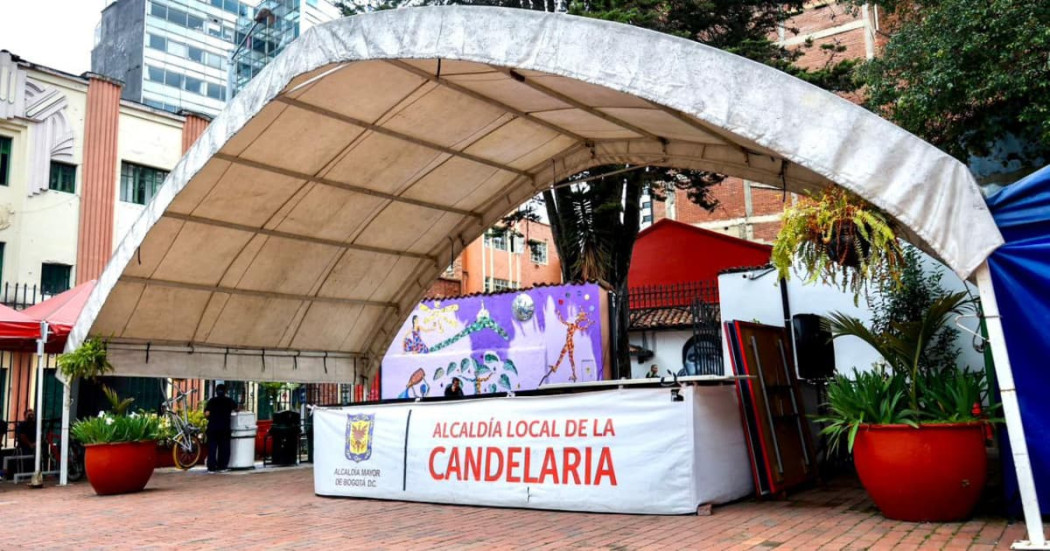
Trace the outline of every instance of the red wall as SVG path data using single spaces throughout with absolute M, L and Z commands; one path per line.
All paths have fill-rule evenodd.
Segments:
M 757 244 L 671 220 L 663 219 L 640 233 L 633 250 L 633 256 L 628 278 L 628 287 L 707 280 L 715 280 L 720 271 L 730 268 L 746 266 L 768 265 L 772 248 L 767 245 Z

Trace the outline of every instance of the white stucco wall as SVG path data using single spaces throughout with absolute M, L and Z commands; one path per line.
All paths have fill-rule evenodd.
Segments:
M 719 276 L 719 291 L 722 321 L 740 320 L 784 327 L 784 317 L 779 283 L 774 270 L 759 270 L 752 272 L 724 274 Z M 823 315 L 838 311 L 854 316 L 866 322 L 871 320 L 871 309 L 863 296 L 855 306 L 852 294 L 821 283 L 807 284 L 804 278 L 796 273 L 787 283 L 789 305 L 792 315 L 805 313 Z M 834 340 L 836 370 L 841 373 L 851 373 L 853 369 L 867 370 L 881 358 L 871 347 L 856 337 L 843 337 Z M 961 330 L 956 344 L 962 351 L 959 363 L 972 369 L 983 369 L 983 356 L 972 347 L 973 336 Z M 952 272 L 931 258 L 925 256 L 924 263 L 927 270 L 943 271 L 942 286 L 951 291 L 961 290 L 967 285 Z M 974 318 L 962 320 L 963 325 L 974 331 L 977 323 Z M 724 352 L 724 358 L 727 374 L 732 368 L 728 353 Z M 971 290 L 976 297 L 976 288 L 971 286 Z M 723 337 L 723 351 L 727 349 Z
M 121 186 L 120 182 L 121 162 L 125 161 L 168 171 L 172 170 L 182 156 L 182 121 L 178 118 L 153 112 L 142 108 L 122 105 L 120 113 L 117 164 L 116 169 L 117 181 L 114 199 L 115 203 L 113 245 L 115 250 L 145 206 L 121 201 Z
M 682 352 L 686 343 L 693 333 L 689 330 L 662 330 L 658 331 L 645 331 L 643 339 L 643 332 L 629 332 L 629 344 L 641 347 L 654 353 L 653 357 L 639 364 L 637 357 L 631 356 L 631 378 L 644 378 L 653 364 L 658 365 L 658 370 L 661 376 L 666 376 L 668 369 L 676 373 L 683 367 Z
M 76 166 L 75 194 L 46 189 L 34 195 L 29 195 L 29 181 L 35 157 L 34 141 L 43 128 L 41 124 L 25 118 L 0 119 L 0 136 L 13 138 L 9 186 L 0 186 L 0 240 L 4 245 L 0 294 L 4 284 L 40 285 L 42 263 L 71 265 L 70 284 L 75 284 L 77 276 L 77 253 L 80 217 L 80 204 L 84 183 L 83 155 L 88 83 L 84 80 L 34 67 L 23 68 L 28 79 L 48 90 L 54 89 L 61 93 L 66 103 L 63 113 L 73 136 L 71 158 L 56 158 Z M 173 168 L 181 156 L 182 117 L 157 113 L 147 108 L 125 103 L 120 110 L 114 205 L 114 246 L 120 241 L 144 207 L 120 202 L 120 161 L 125 160 L 167 170 Z
M 70 282 L 75 281 L 75 271 L 80 199 L 83 179 L 82 158 L 87 85 L 82 82 L 35 70 L 28 70 L 28 78 L 48 89 L 55 89 L 65 96 L 67 106 L 64 113 L 74 137 L 72 157 L 61 160 L 76 165 L 76 194 L 46 190 L 29 197 L 29 172 L 34 152 L 33 141 L 42 128 L 38 123 L 24 119 L 0 120 L 0 135 L 13 138 L 10 186 L 0 188 L 0 219 L 6 219 L 10 225 L 0 231 L 0 242 L 5 242 L 2 283 L 39 285 L 42 263 L 55 263 L 73 266 Z

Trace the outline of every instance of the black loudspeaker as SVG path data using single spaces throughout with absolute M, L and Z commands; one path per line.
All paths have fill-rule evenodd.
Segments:
M 792 319 L 796 357 L 797 374 L 800 379 L 825 379 L 831 377 L 835 372 L 835 356 L 832 335 L 823 322 L 821 316 L 813 314 L 795 314 Z

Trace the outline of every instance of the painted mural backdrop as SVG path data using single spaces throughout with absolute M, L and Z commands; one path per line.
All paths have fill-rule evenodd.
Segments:
M 454 377 L 460 379 L 465 395 L 536 389 L 540 384 L 593 381 L 603 379 L 601 289 L 595 283 L 536 288 L 491 295 L 442 300 L 430 300 L 420 303 L 400 330 L 382 362 L 382 399 L 442 396 Z

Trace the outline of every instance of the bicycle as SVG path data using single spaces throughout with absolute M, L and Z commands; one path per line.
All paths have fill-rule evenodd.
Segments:
M 164 415 L 175 432 L 173 439 L 173 458 L 176 468 L 183 470 L 188 470 L 200 462 L 203 451 L 203 446 L 200 429 L 189 422 L 187 397 L 197 390 L 192 388 L 189 392 L 180 392 L 174 397 L 169 400 L 164 401 Z
M 68 447 L 68 459 L 67 478 L 69 482 L 75 482 L 80 480 L 85 475 L 84 454 L 84 450 L 82 445 L 74 440 L 70 440 Z M 48 447 L 49 457 L 49 465 L 53 466 L 51 470 L 58 470 L 58 465 L 61 465 L 61 438 L 59 434 L 49 431 L 45 438 Z

